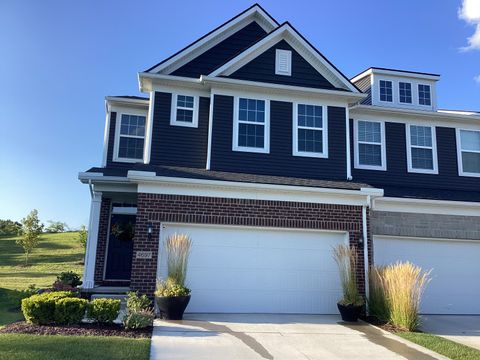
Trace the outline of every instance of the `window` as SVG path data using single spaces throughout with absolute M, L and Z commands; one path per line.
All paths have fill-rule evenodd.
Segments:
M 288 50 L 277 49 L 276 52 L 276 65 L 275 74 L 280 75 L 292 76 L 291 75 L 291 64 L 292 52 Z
M 420 84 L 418 86 L 418 92 L 419 104 L 422 105 L 431 106 L 431 100 L 430 85 L 426 85 Z
M 399 101 L 400 103 L 404 103 L 411 104 L 412 102 L 412 94 L 411 83 L 401 82 L 399 82 Z
M 269 152 L 269 118 L 268 105 L 266 100 L 262 100 L 242 98 L 236 98 L 233 138 L 233 150 L 239 151 L 256 152 Z
M 117 156 L 115 160 L 139 161 L 138 160 L 143 160 L 145 131 L 145 125 L 146 117 L 141 115 L 121 114 L 117 140 Z
M 432 173 L 437 173 L 436 145 L 435 134 L 435 128 L 429 126 L 407 125 L 407 156 L 408 170 L 409 172 Z
M 393 81 L 380 80 L 379 84 L 380 86 L 380 101 L 388 102 L 392 102 L 393 101 L 392 82 Z
M 460 150 L 459 155 L 460 175 L 475 176 L 480 176 L 480 131 L 468 130 L 457 130 L 457 142 Z
M 293 129 L 293 155 L 313 157 L 328 157 L 327 132 L 327 107 L 325 106 L 301 104 L 294 104 L 294 113 L 293 120 L 294 124 Z
M 170 124 L 177 126 L 194 127 L 198 127 L 198 104 L 197 106 L 198 99 L 196 96 L 181 94 L 172 94 L 172 100 L 171 119 Z
M 355 159 L 355 167 L 363 169 L 386 170 L 386 158 L 385 147 L 384 126 L 384 122 L 367 121 L 359 120 L 355 122 L 355 134 L 354 132 L 356 146 Z

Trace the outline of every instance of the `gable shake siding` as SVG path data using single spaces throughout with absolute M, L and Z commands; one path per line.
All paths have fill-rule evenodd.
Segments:
M 150 164 L 155 165 L 167 165 L 205 168 L 207 155 L 208 135 L 209 108 L 210 98 L 200 97 L 199 106 L 199 119 L 197 128 L 170 125 L 170 121 L 172 98 L 172 93 L 155 92 L 154 109 Z
M 353 180 L 357 182 L 364 182 L 380 188 L 385 188 L 385 196 L 390 196 L 389 187 L 406 188 L 422 188 L 427 196 L 429 191 L 444 190 L 469 191 L 471 200 L 480 201 L 480 192 L 471 190 L 480 188 L 480 178 L 459 176 L 458 169 L 455 128 L 436 126 L 438 167 L 439 174 L 431 174 L 412 173 L 407 171 L 406 124 L 386 122 L 385 126 L 387 171 L 355 169 L 352 165 Z M 350 120 L 352 148 L 352 164 L 354 157 L 355 145 L 353 141 L 353 120 Z M 445 192 L 445 200 L 458 200 L 465 201 L 466 199 L 455 198 L 455 194 L 449 194 Z
M 270 150 L 269 154 L 232 151 L 233 131 L 233 96 L 215 95 L 212 131 L 211 164 L 211 170 L 239 172 L 258 174 L 320 179 L 346 180 L 345 112 L 345 108 L 335 107 L 328 107 L 328 134 L 329 158 L 320 158 L 292 156 L 292 102 L 270 101 Z
M 250 46 L 261 38 L 267 34 L 264 29 L 254 21 L 221 42 L 178 69 L 171 73 L 171 75 L 197 78 L 201 75 L 207 75 L 224 63 L 242 51 Z
M 134 249 L 131 281 L 130 286 L 132 290 L 142 292 L 153 298 L 157 271 L 158 251 L 161 223 L 166 222 L 197 224 L 236 225 L 264 227 L 329 230 L 345 231 L 349 233 L 350 244 L 357 246 L 360 260 L 356 269 L 359 288 L 364 293 L 363 247 L 358 245 L 358 241 L 362 233 L 362 207 L 358 206 L 258 200 L 218 198 L 206 197 L 138 193 L 138 207 L 135 231 Z M 152 251 L 153 259 L 138 259 L 135 255 L 137 251 Z M 149 238 L 147 234 L 147 223 L 153 223 L 153 235 Z M 371 260 L 371 238 L 369 234 L 368 245 Z
M 230 75 L 229 78 L 279 84 L 297 86 L 328 89 L 337 89 L 284 40 L 282 40 Z M 292 54 L 291 76 L 277 75 L 275 73 L 276 49 L 290 50 Z

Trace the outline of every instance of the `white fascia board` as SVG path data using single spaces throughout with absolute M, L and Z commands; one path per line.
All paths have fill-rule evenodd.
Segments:
M 432 81 L 438 81 L 441 77 L 438 75 L 434 75 L 403 71 L 399 71 L 383 69 L 370 68 L 357 75 L 351 79 L 350 78 L 351 82 L 356 82 L 362 79 L 367 76 L 376 75 L 384 75 L 404 78 L 415 79 L 427 80 Z
M 250 9 L 239 16 L 235 17 L 213 32 L 195 42 L 176 55 L 158 65 L 149 71 L 149 73 L 162 73 L 167 74 L 174 71 L 224 40 L 239 30 L 252 21 L 256 21 L 267 33 L 278 27 L 277 22 L 261 9 L 257 4 Z
M 256 92 L 266 94 L 278 94 L 283 95 L 289 98 L 296 97 L 296 98 L 304 96 L 309 97 L 315 96 L 319 99 L 327 99 L 339 102 L 344 102 L 343 106 L 360 100 L 366 97 L 368 94 L 359 93 L 355 93 L 336 90 L 332 90 L 312 88 L 259 82 L 226 78 L 206 76 L 201 76 L 202 82 L 208 86 L 215 88 L 215 93 L 220 93 L 222 88 L 235 91 L 241 91 Z
M 352 91 L 354 93 L 359 93 L 358 89 L 336 69 L 295 31 L 288 23 L 285 23 L 267 36 L 226 63 L 209 74 L 210 77 L 224 75 L 228 76 L 261 54 L 276 43 L 282 39 L 286 41 L 307 61 L 328 80 L 339 87 Z
M 212 180 L 170 177 L 156 176 L 152 173 L 137 171 L 129 171 L 128 175 L 128 179 L 138 184 L 138 192 L 161 194 L 169 194 L 199 196 L 233 198 L 265 200 L 336 204 L 365 206 L 369 205 L 369 201 L 372 196 L 381 196 L 384 190 L 367 188 L 358 190 L 323 188 L 300 186 L 279 185 Z
M 106 96 L 105 99 L 107 108 L 111 106 L 129 106 L 148 107 L 149 103 L 149 99 L 136 99 L 124 98 L 112 96 Z
M 142 92 L 149 92 L 161 89 L 163 87 L 168 87 L 173 86 L 189 88 L 201 90 L 203 89 L 203 85 L 199 78 L 193 78 L 176 76 L 170 75 L 158 74 L 154 74 L 143 72 L 138 73 L 139 89 Z
M 350 108 L 350 115 L 353 119 L 356 116 L 368 116 L 373 119 L 373 118 L 378 117 L 388 122 L 421 121 L 438 126 L 452 126 L 452 123 L 458 123 L 473 129 L 477 129 L 480 124 L 480 116 L 466 115 L 433 111 L 428 111 L 408 109 L 400 109 L 396 108 L 367 105 L 355 105 Z
M 432 214 L 447 215 L 470 216 L 480 216 L 480 203 L 456 201 L 435 200 L 403 198 L 384 197 L 380 198 L 374 199 L 373 204 L 373 210 L 378 211 L 382 211 L 408 213 L 415 213 Z
M 104 176 L 103 173 L 84 172 L 80 172 L 78 175 L 78 179 L 83 183 L 89 183 L 89 181 L 94 182 L 121 182 L 125 183 L 130 181 L 125 177 L 115 176 Z

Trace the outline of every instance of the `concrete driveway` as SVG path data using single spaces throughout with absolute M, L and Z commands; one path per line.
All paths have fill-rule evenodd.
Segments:
M 422 315 L 422 330 L 429 333 L 435 334 L 480 350 L 480 315 Z
M 439 355 L 365 323 L 349 324 L 341 322 L 339 316 L 305 315 L 235 314 L 187 314 L 184 321 L 155 321 L 152 342 L 151 359 L 171 360 L 176 359 L 232 359 L 248 360 L 253 359 L 286 359 L 290 360 L 303 359 L 383 359 L 412 359 L 419 360 L 446 359 Z

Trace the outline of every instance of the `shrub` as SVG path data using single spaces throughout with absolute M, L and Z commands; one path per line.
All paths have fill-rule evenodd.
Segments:
M 146 310 L 150 309 L 152 305 L 152 302 L 145 294 L 141 296 L 138 295 L 138 292 L 128 292 L 127 297 L 126 306 L 127 312 L 129 311 Z
M 187 273 L 188 259 L 192 243 L 190 238 L 184 234 L 176 234 L 169 236 L 166 242 L 167 265 L 168 271 L 168 277 L 172 279 L 177 284 L 181 286 L 185 286 L 186 275 Z
M 112 299 L 100 298 L 91 301 L 87 308 L 87 316 L 95 321 L 99 323 L 111 323 L 118 317 L 120 310 L 121 300 Z
M 190 295 L 191 291 L 190 289 L 177 283 L 173 279 L 169 278 L 165 281 L 161 280 L 157 281 L 157 287 L 155 292 L 155 296 L 160 297 L 171 297 L 186 296 Z
M 369 271 L 369 297 L 367 302 L 369 313 L 370 315 L 374 316 L 379 320 L 384 322 L 388 322 L 390 317 L 388 303 L 386 294 L 383 285 L 382 280 L 384 269 L 384 267 L 371 267 Z
M 47 292 L 40 294 L 31 296 L 22 300 L 21 309 L 26 321 L 30 323 L 43 325 L 44 324 L 52 324 L 55 320 L 55 304 L 57 300 L 74 296 L 74 294 L 70 292 Z
M 343 293 L 343 297 L 339 302 L 343 305 L 363 305 L 364 301 L 358 290 L 356 275 L 356 268 L 358 256 L 356 248 L 341 244 L 334 248 L 334 252 L 333 256 L 339 268 Z
M 55 282 L 59 282 L 65 285 L 69 285 L 74 288 L 80 286 L 82 283 L 80 275 L 72 271 L 67 271 L 69 272 L 64 272 L 60 273 L 57 277 L 57 281 Z
M 67 291 L 74 292 L 78 291 L 78 289 L 71 286 L 72 285 L 65 284 L 62 282 L 58 280 L 56 280 L 53 284 L 51 290 L 48 291 Z
M 128 312 L 123 319 L 123 324 L 126 330 L 144 328 L 150 326 L 152 326 L 154 317 L 155 317 L 154 313 L 152 309 L 147 309 L 145 310 L 135 310 Z
M 80 323 L 84 316 L 88 302 L 87 300 L 79 298 L 63 298 L 55 301 L 55 307 L 54 318 L 56 323 L 61 324 L 67 324 L 67 325 Z
M 420 324 L 419 309 L 421 298 L 425 288 L 429 281 L 429 277 L 430 271 L 424 272 L 420 267 L 416 266 L 409 262 L 402 263 L 398 262 L 395 264 L 387 266 L 381 272 L 381 280 L 387 299 L 389 314 L 389 319 L 392 324 L 400 328 L 410 331 L 417 330 Z

